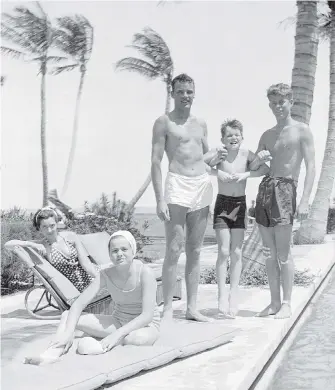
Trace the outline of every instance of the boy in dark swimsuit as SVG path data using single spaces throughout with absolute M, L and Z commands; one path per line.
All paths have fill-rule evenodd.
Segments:
M 218 171 L 218 193 L 214 211 L 214 223 L 213 228 L 215 228 L 218 245 L 218 255 L 216 267 L 218 283 L 218 306 L 219 312 L 224 314 L 230 318 L 234 318 L 238 312 L 237 303 L 238 286 L 242 267 L 242 246 L 244 239 L 244 233 L 246 225 L 246 200 L 245 191 L 247 178 L 252 177 L 258 177 L 267 173 L 269 169 L 264 163 L 258 170 L 250 172 L 249 168 L 249 164 L 254 160 L 255 156 L 251 151 L 240 147 L 243 139 L 243 126 L 237 119 L 225 121 L 221 127 L 222 142 L 226 147 L 228 154 L 226 160 L 221 162 L 217 165 Z M 225 285 L 227 270 L 227 263 L 230 256 L 230 286 L 229 309 L 225 307 Z

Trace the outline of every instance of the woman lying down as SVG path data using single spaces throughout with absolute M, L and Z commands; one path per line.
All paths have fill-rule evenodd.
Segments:
M 136 252 L 136 242 L 132 234 L 127 231 L 119 231 L 111 235 L 108 246 L 111 263 L 100 267 L 100 271 L 90 285 L 79 296 L 68 311 L 63 312 L 55 337 L 45 352 L 36 357 L 29 357 L 25 359 L 25 364 L 45 364 L 54 362 L 69 350 L 73 342 L 76 329 L 84 332 L 90 336 L 79 339 L 77 350 L 78 354 L 102 354 L 120 344 L 143 345 L 152 345 L 158 339 L 159 331 L 160 317 L 156 300 L 156 292 L 157 286 L 155 277 L 150 268 L 138 260 L 134 259 Z M 107 287 L 116 307 L 111 315 L 84 313 L 83 311 L 96 295 L 102 287 Z

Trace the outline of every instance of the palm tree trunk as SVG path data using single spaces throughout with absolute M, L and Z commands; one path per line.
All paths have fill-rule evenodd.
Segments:
M 128 213 L 129 212 L 132 211 L 136 204 L 142 196 L 147 189 L 151 182 L 151 173 L 149 173 L 145 181 L 135 195 L 128 204 L 126 209 Z M 170 110 L 170 104 L 171 96 L 170 91 L 171 87 L 170 83 L 166 83 L 166 88 L 167 92 L 165 110 L 165 114 L 168 114 Z
M 328 131 L 323 161 L 317 191 L 312 205 L 309 219 L 302 222 L 301 227 L 297 233 L 295 241 L 299 244 L 311 244 L 323 242 L 326 233 L 328 210 L 329 212 L 329 203 L 335 177 L 335 10 L 332 11 L 330 51 L 330 95 L 329 114 Z
M 296 28 L 295 45 L 294 66 L 292 72 L 292 86 L 294 98 L 294 104 L 292 108 L 292 117 L 297 120 L 304 123 L 309 124 L 310 120 L 315 82 L 315 76 L 317 63 L 318 43 L 318 28 L 317 1 L 297 1 L 297 5 L 298 11 Z
M 168 82 L 167 81 L 166 86 L 167 94 L 166 99 L 165 114 L 168 114 L 170 111 L 171 93 L 171 84 Z
M 46 63 L 42 61 L 41 68 L 41 75 L 42 73 L 41 80 L 41 143 L 42 165 L 42 169 L 43 191 L 43 206 L 46 206 L 48 203 L 48 170 L 47 163 L 46 140 L 46 111 L 45 107 L 46 99 L 45 92 L 46 84 L 45 80 L 46 74 Z
M 78 125 L 80 105 L 83 87 L 86 70 L 82 70 L 81 73 L 79 86 L 77 94 L 75 111 L 73 129 L 71 144 L 65 177 L 63 187 L 61 194 L 61 199 L 65 196 L 69 183 L 72 171 L 75 152 L 77 142 L 78 130 Z

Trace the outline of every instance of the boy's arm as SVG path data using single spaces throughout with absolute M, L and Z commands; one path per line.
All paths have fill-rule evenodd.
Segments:
M 306 176 L 305 176 L 303 193 L 298 207 L 297 214 L 303 219 L 308 217 L 309 209 L 308 203 L 313 186 L 315 177 L 315 154 L 314 141 L 312 133 L 310 129 L 307 125 L 303 124 L 301 131 L 301 146 L 302 156 L 305 164 L 306 170 Z

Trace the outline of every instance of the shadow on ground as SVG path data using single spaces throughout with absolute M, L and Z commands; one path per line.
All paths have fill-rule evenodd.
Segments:
M 30 325 L 23 325 L 17 328 L 10 327 L 7 331 L 5 330 L 2 331 L 1 342 L 1 367 L 9 363 L 16 355 L 18 351 L 25 348 L 29 344 L 37 340 L 43 339 L 48 336 L 54 334 L 58 323 L 51 323 L 42 325 L 38 321 L 36 324 Z

